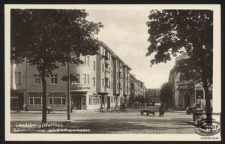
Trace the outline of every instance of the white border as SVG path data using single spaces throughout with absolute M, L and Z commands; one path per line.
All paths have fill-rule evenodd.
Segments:
M 214 11 L 214 15 L 213 44 L 214 48 L 213 65 L 213 107 L 215 112 L 221 113 L 221 8 L 219 4 L 201 4 L 175 5 L 169 4 L 158 5 L 154 4 L 150 5 L 151 4 L 128 5 L 130 4 L 122 5 L 109 5 L 105 4 L 97 5 L 83 5 L 79 4 L 73 5 L 51 4 L 53 5 L 45 4 L 40 5 L 16 4 L 6 4 L 5 7 L 5 140 L 22 141 L 37 141 L 35 140 L 44 141 L 72 141 L 70 140 L 79 141 L 118 141 L 116 140 L 125 141 L 187 141 L 214 141 L 211 139 L 201 139 L 201 137 L 195 134 L 106 134 L 45 134 L 14 134 L 10 133 L 10 9 L 14 8 L 31 9 L 76 9 L 107 10 L 111 9 L 114 10 L 123 10 L 144 9 L 148 10 L 153 9 L 200 9 L 209 9 Z M 215 141 L 221 140 L 220 134 L 216 135 L 220 138 Z M 218 121 L 220 118 L 218 116 Z

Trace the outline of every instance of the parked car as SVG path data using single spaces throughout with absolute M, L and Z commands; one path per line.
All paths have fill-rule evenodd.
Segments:
M 186 114 L 190 114 L 194 112 L 198 107 L 197 103 L 196 105 L 195 103 L 194 105 L 186 108 Z

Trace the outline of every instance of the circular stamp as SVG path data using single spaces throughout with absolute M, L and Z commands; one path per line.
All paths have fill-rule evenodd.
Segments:
M 201 136 L 212 136 L 220 132 L 221 131 L 221 127 L 220 123 L 214 120 L 210 119 L 203 119 L 200 121 L 199 122 L 196 129 L 195 130 L 196 133 Z

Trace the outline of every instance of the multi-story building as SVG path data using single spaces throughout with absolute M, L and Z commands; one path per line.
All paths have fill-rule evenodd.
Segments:
M 131 69 L 117 56 L 113 52 L 107 45 L 102 42 L 98 52 L 99 54 L 91 56 L 90 55 L 84 56 L 81 55 L 79 59 L 83 61 L 83 64 L 69 64 L 63 65 L 59 64 L 57 69 L 53 71 L 50 77 L 46 77 L 47 85 L 47 104 L 52 106 L 51 107 L 56 110 L 66 110 L 67 101 L 68 97 L 67 92 L 67 82 L 62 80 L 62 78 L 68 75 L 68 66 L 70 75 L 76 76 L 76 79 L 71 79 L 69 88 L 70 94 L 70 104 L 72 104 L 74 109 L 83 110 L 98 109 L 100 105 L 101 105 L 108 109 L 113 107 L 120 106 L 121 103 L 124 102 L 124 97 L 129 97 L 129 72 Z M 42 110 L 42 83 L 40 75 L 34 66 L 30 66 L 26 61 L 20 64 L 15 64 L 11 65 L 11 108 L 13 109 L 18 108 L 22 109 L 24 104 L 28 105 L 29 110 Z
M 177 108 L 185 109 L 190 106 L 196 103 L 198 103 L 198 99 L 199 100 L 203 101 L 200 103 L 202 103 L 201 107 L 203 107 L 205 103 L 205 96 L 203 87 L 198 83 L 196 83 L 190 78 L 192 77 L 184 77 L 182 72 L 177 72 L 175 68 L 177 64 L 178 61 L 187 59 L 190 58 L 186 55 L 181 55 L 177 57 L 176 60 L 174 68 L 170 71 L 169 82 L 171 85 L 172 83 L 173 102 L 174 107 Z M 209 88 L 209 93 L 212 100 L 212 87 Z
M 145 97 L 145 87 L 143 82 L 137 79 L 136 79 L 134 75 L 130 75 L 130 99 L 129 103 L 130 101 L 130 106 L 132 107 L 136 107 L 141 103 L 141 99 L 144 99 Z

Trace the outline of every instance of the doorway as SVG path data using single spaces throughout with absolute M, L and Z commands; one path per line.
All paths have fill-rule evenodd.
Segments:
M 74 96 L 70 98 L 72 98 L 72 100 L 73 108 L 77 110 L 85 110 L 86 108 L 86 97 L 84 96 Z

